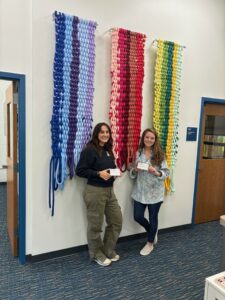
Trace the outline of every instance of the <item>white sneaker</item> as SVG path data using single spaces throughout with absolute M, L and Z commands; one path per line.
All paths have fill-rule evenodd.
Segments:
M 154 249 L 153 244 L 146 243 L 146 244 L 142 249 L 141 248 L 140 255 L 145 256 L 149 255 L 153 250 Z
M 113 257 L 111 258 L 110 258 L 112 262 L 114 262 L 119 261 L 120 257 L 119 255 L 115 253 Z
M 96 258 L 93 260 L 99 264 L 99 265 L 104 266 L 109 266 L 111 263 L 112 262 L 111 259 L 107 258 L 104 259 L 106 260 L 101 260 L 100 258 Z

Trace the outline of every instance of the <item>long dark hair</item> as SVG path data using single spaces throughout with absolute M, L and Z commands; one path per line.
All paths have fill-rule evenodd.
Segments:
M 100 157 L 102 152 L 102 148 L 99 144 L 99 141 L 98 136 L 101 130 L 102 126 L 106 126 L 108 130 L 110 135 L 109 139 L 105 145 L 104 144 L 104 148 L 111 156 L 115 157 L 114 156 L 112 148 L 112 142 L 113 144 L 111 129 L 107 123 L 103 122 L 99 123 L 95 126 L 93 131 L 91 140 L 90 141 L 87 145 L 87 147 L 92 146 L 94 147 L 99 155 Z
M 164 151 L 162 149 L 160 145 L 158 135 L 155 129 L 152 129 L 148 128 L 144 130 L 142 134 L 139 146 L 139 151 L 141 152 L 145 147 L 144 141 L 145 135 L 149 132 L 153 133 L 155 137 L 155 142 L 151 148 L 152 152 L 152 156 L 151 161 L 153 165 L 155 165 L 160 166 L 165 157 Z

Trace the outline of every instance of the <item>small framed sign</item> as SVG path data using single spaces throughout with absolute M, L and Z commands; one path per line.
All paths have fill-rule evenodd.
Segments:
M 196 141 L 197 139 L 197 128 L 195 127 L 187 127 L 186 141 Z

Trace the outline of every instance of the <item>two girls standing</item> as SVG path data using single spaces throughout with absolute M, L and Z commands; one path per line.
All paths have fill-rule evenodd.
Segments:
M 112 139 L 110 127 L 105 123 L 100 123 L 95 126 L 91 140 L 81 154 L 80 160 L 76 169 L 77 176 L 88 178 L 87 185 L 84 194 L 84 199 L 86 206 L 88 223 L 87 234 L 89 253 L 91 259 L 103 266 L 108 266 L 112 262 L 117 261 L 121 258 L 115 251 L 116 244 L 122 227 L 122 217 L 121 210 L 113 190 L 114 176 L 110 176 L 109 169 L 116 169 L 112 147 Z M 153 244 L 156 234 L 158 226 L 158 213 L 163 200 L 164 192 L 163 180 L 167 177 L 169 173 L 163 152 L 160 147 L 157 134 L 154 130 L 146 129 L 142 135 L 140 145 L 137 154 L 135 167 L 131 169 L 130 173 L 132 178 L 137 177 L 132 194 L 134 201 L 134 217 L 137 222 L 144 227 L 147 233 L 148 237 L 147 243 L 140 253 L 142 255 L 148 255 L 153 249 Z M 103 241 L 101 237 L 104 215 L 107 225 L 105 231 Z M 145 219 L 144 214 L 146 207 L 148 207 L 149 213 L 149 220 Z M 143 163 L 145 169 L 143 171 Z

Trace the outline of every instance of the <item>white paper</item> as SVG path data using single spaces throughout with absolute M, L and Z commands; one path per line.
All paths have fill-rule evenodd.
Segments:
M 120 176 L 120 169 L 116 168 L 114 169 L 109 169 L 110 171 L 110 175 L 113 176 Z
M 149 167 L 149 164 L 147 163 L 138 162 L 137 168 L 139 169 L 148 171 Z

